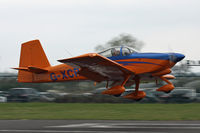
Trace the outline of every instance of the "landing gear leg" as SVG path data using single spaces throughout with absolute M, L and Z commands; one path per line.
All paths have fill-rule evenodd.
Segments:
M 167 84 L 163 86 L 156 90 L 158 91 L 162 91 L 168 93 L 169 93 L 175 88 L 173 84 L 168 80 L 165 78 L 161 76 L 160 79 L 166 82 Z
M 135 78 L 135 85 L 136 83 L 135 87 L 135 91 L 130 94 L 129 94 L 125 96 L 124 97 L 124 98 L 133 99 L 138 101 L 145 97 L 146 95 L 147 94 L 143 91 L 139 91 L 140 77 L 136 75 Z

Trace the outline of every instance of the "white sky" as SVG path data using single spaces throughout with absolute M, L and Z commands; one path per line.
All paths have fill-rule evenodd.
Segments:
M 191 59 L 198 60 L 200 56 L 200 0 L 0 0 L 0 72 L 5 71 L 12 72 L 11 67 L 17 67 L 19 62 L 20 48 L 21 43 L 31 40 L 38 39 L 40 40 L 47 55 L 52 65 L 60 64 L 56 60 L 70 57 L 67 51 L 68 51 L 74 56 L 90 52 L 94 52 L 94 47 L 99 44 L 103 44 L 112 38 L 122 33 L 128 33 L 143 41 L 146 44 L 142 50 L 144 52 L 178 52 L 186 54 L 186 59 Z

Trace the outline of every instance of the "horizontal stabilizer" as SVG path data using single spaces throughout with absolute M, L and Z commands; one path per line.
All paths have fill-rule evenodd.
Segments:
M 26 67 L 20 67 L 18 68 L 12 68 L 18 70 L 28 71 L 28 68 Z
M 43 73 L 48 72 L 48 70 L 41 68 L 30 66 L 29 67 L 25 67 L 13 68 L 13 69 L 25 71 L 31 72 L 39 74 L 39 73 Z

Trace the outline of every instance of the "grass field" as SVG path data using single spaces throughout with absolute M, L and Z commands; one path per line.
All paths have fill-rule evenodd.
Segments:
M 0 119 L 88 119 L 111 120 L 200 120 L 200 104 L 196 103 L 188 104 L 91 104 L 69 103 L 0 103 Z

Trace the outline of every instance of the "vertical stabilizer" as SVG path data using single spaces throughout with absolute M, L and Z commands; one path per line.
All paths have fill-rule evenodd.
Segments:
M 29 68 L 33 68 L 32 67 L 36 68 L 40 68 L 42 69 L 50 66 L 50 64 L 42 47 L 39 40 L 34 40 L 22 44 L 21 47 L 21 51 L 19 67 L 21 70 L 19 70 L 18 75 L 18 81 L 21 82 L 33 82 L 33 75 L 34 73 L 30 71 L 23 71 Z M 22 70 L 23 68 L 24 70 Z

